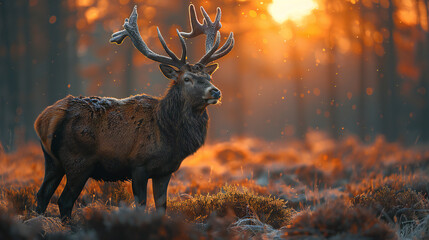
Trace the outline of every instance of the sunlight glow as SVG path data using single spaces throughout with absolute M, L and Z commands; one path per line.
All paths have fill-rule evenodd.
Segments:
M 291 20 L 295 22 L 301 21 L 303 17 L 310 14 L 313 10 L 318 8 L 318 4 L 313 0 L 273 0 L 273 2 L 269 5 L 268 10 L 271 15 L 276 22 L 281 23 L 287 20 Z
M 98 19 L 100 14 L 98 13 L 100 13 L 99 9 L 95 7 L 92 7 L 87 10 L 86 10 L 85 14 L 86 20 L 87 18 L 88 23 L 92 23 L 93 22 L 97 19 Z

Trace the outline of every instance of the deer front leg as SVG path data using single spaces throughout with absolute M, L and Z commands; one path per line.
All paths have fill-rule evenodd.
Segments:
M 146 171 L 141 167 L 137 167 L 132 173 L 132 186 L 133 194 L 135 199 L 135 203 L 136 207 L 140 206 L 144 208 L 146 207 L 147 193 L 147 187 L 148 177 Z
M 168 185 L 171 177 L 171 173 L 169 175 L 161 177 L 157 177 L 152 179 L 153 185 L 153 192 L 156 209 L 159 212 L 162 208 L 164 211 L 168 208 L 166 206 L 167 200 L 167 191 Z

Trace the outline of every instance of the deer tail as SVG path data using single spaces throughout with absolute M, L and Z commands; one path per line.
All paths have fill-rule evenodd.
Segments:
M 45 151 L 55 159 L 57 159 L 52 152 L 52 142 L 59 125 L 64 121 L 67 111 L 69 99 L 73 96 L 69 96 L 58 101 L 52 105 L 46 108 L 37 118 L 34 124 L 35 130 L 41 141 L 41 143 Z

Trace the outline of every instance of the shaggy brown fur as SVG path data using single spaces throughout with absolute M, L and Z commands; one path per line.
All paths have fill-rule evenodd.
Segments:
M 203 145 L 206 137 L 208 120 L 207 106 L 218 101 L 221 92 L 211 83 L 211 76 L 218 64 L 205 67 L 201 65 L 187 65 L 178 71 L 166 65 L 161 65 L 161 69 L 168 78 L 174 80 L 165 96 L 160 99 L 145 95 L 138 95 L 123 99 L 92 97 L 79 97 L 67 96 L 46 109 L 40 114 L 35 123 L 35 129 L 40 138 L 45 156 L 45 179 L 37 195 L 37 212 L 41 214 L 45 211 L 51 197 L 64 175 L 67 175 L 67 183 L 58 202 L 62 219 L 69 218 L 74 204 L 88 178 L 107 181 L 114 181 L 131 179 L 136 204 L 145 205 L 147 181 L 152 178 L 156 208 L 166 208 L 166 193 L 171 174 L 177 170 L 184 159 Z M 217 91 L 214 97 L 212 91 Z

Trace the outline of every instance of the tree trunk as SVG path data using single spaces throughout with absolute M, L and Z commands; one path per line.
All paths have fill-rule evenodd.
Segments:
M 418 49 L 418 51 L 421 55 L 421 59 L 419 59 L 421 62 L 421 75 L 420 84 L 424 91 L 422 98 L 423 104 L 422 103 L 421 124 L 420 122 L 421 130 L 421 139 L 424 143 L 429 141 L 429 31 L 424 32 L 424 30 L 420 29 L 424 35 L 424 39 L 420 45 L 422 49 Z M 429 16 L 429 8 L 428 10 L 429 5 L 428 0 L 423 0 L 423 3 L 426 10 L 426 16 Z M 427 24 L 429 24 L 429 18 L 427 18 Z M 420 20 L 419 23 L 420 25 Z
M 24 0 L 25 3 L 23 7 L 24 35 L 24 43 L 26 47 L 26 52 L 24 60 L 24 69 L 25 77 L 23 89 L 24 91 L 23 102 L 23 120 L 25 135 L 25 141 L 29 141 L 31 139 L 35 137 L 33 129 L 34 115 L 34 108 L 33 99 L 34 97 L 32 93 L 34 88 L 34 83 L 32 61 L 34 55 L 33 50 L 34 46 L 32 42 L 31 28 L 30 24 L 33 19 L 31 14 L 29 10 L 30 6 L 29 4 L 29 0 Z
M 67 33 L 66 30 L 66 22 L 65 15 L 62 8 L 62 1 L 50 0 L 48 3 L 49 21 L 47 21 L 49 51 L 48 49 L 48 78 L 47 95 L 48 105 L 52 104 L 61 98 L 65 97 L 67 90 L 67 79 L 66 68 L 67 58 L 65 45 L 66 41 L 65 37 Z
M 235 76 L 234 81 L 231 81 L 231 91 L 234 95 L 233 110 L 232 114 L 233 118 L 234 128 L 234 134 L 241 137 L 244 133 L 245 115 L 246 110 L 245 97 L 243 86 L 244 86 L 242 74 L 247 71 L 242 67 L 246 65 L 245 60 L 243 48 L 239 46 L 241 46 L 240 41 L 245 33 L 243 32 L 237 32 L 234 37 L 235 37 L 236 43 L 234 46 L 234 51 L 236 55 L 241 56 L 241 61 L 235 61 L 237 66 L 234 75 Z M 243 18 L 239 17 L 238 18 L 237 27 L 242 25 L 241 19 Z M 238 6 L 234 4 L 234 12 L 238 11 Z
M 382 56 L 378 56 L 377 60 L 378 60 L 377 68 L 378 70 L 378 94 L 380 126 L 381 134 L 388 138 L 390 128 L 389 109 L 390 98 L 389 81 L 389 77 L 388 73 L 389 71 L 387 63 L 387 52 Z M 378 4 L 378 8 L 380 19 L 382 19 L 380 23 L 378 27 L 380 29 L 385 27 L 385 22 L 383 19 L 385 19 L 385 13 L 382 7 Z M 386 43 L 382 46 L 386 49 Z
M 326 49 L 328 57 L 327 74 L 328 98 L 329 122 L 328 128 L 331 133 L 331 137 L 337 139 L 339 135 L 338 134 L 337 111 L 337 66 L 335 57 L 336 51 L 336 45 L 334 33 L 335 28 L 334 24 L 337 17 L 335 11 L 333 10 L 333 6 L 335 3 L 326 0 L 325 5 L 326 10 L 330 15 L 333 20 L 330 24 L 328 31 L 327 42 L 327 47 Z
M 125 77 L 124 75 L 125 83 L 125 97 L 135 94 L 134 88 L 133 75 L 133 61 L 134 47 L 130 44 L 129 43 L 125 53 L 125 65 L 126 63 L 125 69 L 125 73 L 124 71 Z
M 297 125 L 296 137 L 300 139 L 304 139 L 307 130 L 306 113 L 305 94 L 303 82 L 303 73 L 300 61 L 299 53 L 297 52 L 297 48 L 296 44 L 298 40 L 296 38 L 296 26 L 291 22 L 292 35 L 293 34 L 292 44 L 290 48 L 291 50 L 291 56 L 293 64 L 293 76 L 295 88 L 296 96 L 296 105 L 295 112 L 297 120 Z
M 364 5 L 359 1 L 360 7 L 359 11 L 360 15 L 360 36 L 359 43 L 361 48 L 361 52 L 359 64 L 359 90 L 358 88 L 359 96 L 358 121 L 358 129 L 359 135 L 362 141 L 365 141 L 366 133 L 366 120 L 365 113 L 366 107 L 365 102 L 366 94 L 366 90 L 365 71 L 366 73 L 365 58 L 366 57 L 365 50 L 366 48 L 364 43 L 365 29 L 364 22 L 365 16 L 365 12 Z
M 400 91 L 400 84 L 399 77 L 397 74 L 397 58 L 394 40 L 394 34 L 395 30 L 394 21 L 394 13 L 395 9 L 393 0 L 389 0 L 388 15 L 387 28 L 390 34 L 387 42 L 386 43 L 386 52 L 385 56 L 386 62 L 385 76 L 387 83 L 388 94 L 387 95 L 387 111 L 384 117 L 384 124 L 386 124 L 385 132 L 386 138 L 390 141 L 395 141 L 398 137 L 399 120 L 401 109 L 401 101 L 399 93 Z
M 133 75 L 134 70 L 133 65 L 133 56 L 135 48 L 134 48 L 132 44 L 128 44 L 125 53 L 125 70 L 124 74 L 125 86 L 125 97 L 135 94 L 134 87 Z M 131 0 L 128 8 L 132 9 L 134 4 Z
M 0 10 L 2 22 L 2 39 L 6 50 L 5 63 L 4 67 L 6 74 L 1 82 L 4 82 L 2 88 L 4 92 L 2 92 L 1 106 L 3 114 L 0 118 L 2 118 L 1 135 L 1 141 L 6 151 L 10 151 L 14 150 L 14 133 L 17 120 L 18 84 L 17 70 L 15 67 L 12 50 L 17 48 L 11 46 L 17 44 L 17 33 L 15 24 L 11 21 L 9 21 L 11 18 L 16 16 L 15 1 L 3 1 L 0 5 Z
M 237 65 L 235 75 L 234 81 L 231 81 L 232 86 L 231 87 L 232 91 L 230 92 L 234 93 L 235 100 L 234 101 L 233 119 L 234 123 L 235 135 L 240 136 L 244 135 L 244 128 L 245 120 L 244 116 L 245 110 L 245 94 L 241 93 L 244 91 L 243 86 L 243 79 L 242 75 L 245 71 L 243 68 L 244 62 L 240 61 L 235 61 Z M 235 47 L 235 52 L 238 56 L 242 56 L 241 60 L 244 60 L 242 48 L 241 49 L 240 44 L 235 44 L 234 49 Z M 239 41 L 242 34 L 239 33 L 235 35 L 237 42 Z
M 78 60 L 77 51 L 78 33 L 75 22 L 77 21 L 77 10 L 76 3 L 73 2 L 67 4 L 71 7 L 67 9 L 66 17 L 70 20 L 67 22 L 72 23 L 67 25 L 67 33 L 66 37 L 67 47 L 67 54 L 66 52 L 67 60 L 67 65 L 64 66 L 67 70 L 67 81 L 65 81 L 71 85 L 67 90 L 67 91 L 75 95 L 82 95 L 81 88 L 81 81 L 80 76 L 78 73 Z M 70 6 L 71 3 L 74 4 Z
M 332 25 L 329 31 L 328 42 L 329 40 L 327 52 L 328 50 L 328 84 L 329 114 L 330 112 L 329 118 L 330 124 L 331 136 L 336 139 L 338 138 L 338 133 L 337 110 L 337 72 L 337 68 L 335 56 L 336 52 L 336 49 L 334 37 L 332 34 L 333 29 Z
M 6 134 L 7 130 L 6 123 L 6 118 L 7 114 L 6 103 L 7 85 L 8 81 L 2 80 L 0 83 L 0 140 L 0 144 L 6 145 L 7 141 Z M 5 0 L 0 0 L 0 13 L 1 20 L 0 31 L 0 35 L 6 37 L 0 38 L 0 43 L 2 47 L 3 45 L 7 49 L 6 35 L 8 37 L 7 28 L 6 14 L 5 5 Z M 0 58 L 0 68 L 2 72 L 4 78 L 8 79 L 9 76 L 7 76 L 8 72 L 5 68 L 7 67 L 7 58 Z M 0 152 L 2 148 L 0 145 Z

